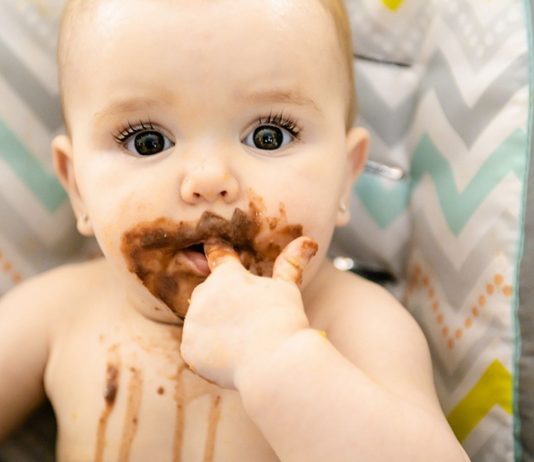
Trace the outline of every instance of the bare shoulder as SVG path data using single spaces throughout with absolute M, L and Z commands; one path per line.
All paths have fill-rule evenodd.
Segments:
M 431 359 L 427 342 L 421 329 L 409 312 L 387 291 L 380 286 L 355 275 L 336 270 L 331 264 L 323 269 L 317 291 L 312 299 L 317 300 L 312 309 L 313 323 L 322 327 L 327 333 L 329 339 L 340 352 L 375 381 L 381 384 L 392 393 L 399 394 L 433 411 L 441 412 L 434 388 Z
M 21 309 L 32 311 L 48 310 L 50 315 L 57 311 L 68 309 L 72 301 L 86 294 L 91 286 L 95 288 L 95 284 L 105 279 L 104 274 L 108 272 L 107 265 L 102 258 L 94 261 L 64 265 L 48 271 L 27 280 L 7 293 L 0 301 L 2 307 L 15 304 Z
M 2 372 L 0 379 L 0 440 L 19 424 L 40 401 L 44 396 L 43 378 L 49 357 L 52 342 L 58 325 L 70 316 L 65 313 L 72 307 L 82 284 L 75 283 L 90 278 L 100 263 L 71 265 L 47 272 L 24 282 L 0 299 L 0 368 Z

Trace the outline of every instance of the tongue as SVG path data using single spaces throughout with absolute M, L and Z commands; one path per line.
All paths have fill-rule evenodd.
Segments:
M 201 274 L 208 276 L 210 272 L 207 260 L 204 254 L 196 251 L 188 250 L 184 250 L 183 253 L 194 265 Z

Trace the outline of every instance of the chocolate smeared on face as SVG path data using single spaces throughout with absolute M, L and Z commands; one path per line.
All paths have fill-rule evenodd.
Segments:
M 229 220 L 206 210 L 197 222 L 175 222 L 166 218 L 160 218 L 151 222 L 140 223 L 123 235 L 121 249 L 125 257 L 130 271 L 137 275 L 150 292 L 165 303 L 179 318 L 184 318 L 188 308 L 191 295 L 195 287 L 204 281 L 209 274 L 203 251 L 203 245 L 209 238 L 218 238 L 230 243 L 237 252 L 243 265 L 252 273 L 261 276 L 271 276 L 275 259 L 287 244 L 303 234 L 301 225 L 288 225 L 283 207 L 280 208 L 280 217 L 264 217 L 262 199 L 257 199 L 250 202 L 248 214 L 239 209 L 234 210 L 233 217 Z

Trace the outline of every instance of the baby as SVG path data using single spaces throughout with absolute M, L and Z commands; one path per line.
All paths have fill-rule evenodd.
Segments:
M 469 460 L 449 429 L 436 397 L 428 348 L 421 331 L 404 309 L 379 286 L 335 269 L 325 256 L 334 228 L 347 223 L 350 189 L 365 163 L 368 138 L 364 129 L 352 128 L 354 101 L 350 32 L 342 0 L 70 0 L 64 13 L 59 48 L 60 79 L 67 133 L 56 138 L 52 145 L 57 174 L 68 192 L 82 235 L 95 235 L 105 257 L 93 262 L 62 267 L 22 284 L 0 302 L 0 438 L 10 433 L 47 394 L 54 407 L 58 424 L 57 458 L 61 461 L 368 461 L 451 462 Z

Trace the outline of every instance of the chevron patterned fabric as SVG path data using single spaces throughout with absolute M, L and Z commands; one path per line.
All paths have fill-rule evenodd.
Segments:
M 351 207 L 353 223 L 335 233 L 334 252 L 354 257 L 361 263 L 390 271 L 398 281 L 391 288 L 420 323 L 428 339 L 435 366 L 435 378 L 442 405 L 457 436 L 474 462 L 514 462 L 534 460 L 534 418 L 522 420 L 521 409 L 534 409 L 534 398 L 526 383 L 534 383 L 534 369 L 524 366 L 520 371 L 527 377 L 520 383 L 519 365 L 533 365 L 534 339 L 522 350 L 518 317 L 519 267 L 522 249 L 527 177 L 531 152 L 531 51 L 529 47 L 530 9 L 529 0 L 346 0 L 359 58 L 356 63 L 361 124 L 369 129 L 373 138 L 371 159 L 401 168 L 407 173 L 399 182 L 366 173 L 355 187 Z M 67 198 L 53 175 L 49 147 L 51 139 L 62 127 L 55 67 L 55 41 L 62 0 L 0 0 L 0 294 L 26 278 L 72 259 L 85 258 L 94 248 L 78 236 Z M 28 427 L 15 440 L 0 449 L 0 460 L 14 461 L 36 460 L 24 446 L 35 446 Z M 523 326 L 532 318 L 523 307 Z M 53 449 L 46 455 L 41 460 L 53 460 Z M 529 280 L 521 275 L 523 286 Z
M 409 0 L 401 1 L 347 0 L 358 57 L 356 64 L 361 123 L 370 130 L 373 141 L 371 159 L 403 168 L 407 176 L 396 182 L 367 173 L 355 187 L 351 209 L 355 222 L 337 233 L 333 247 L 366 264 L 387 269 L 397 277 L 397 287 L 392 288 L 421 325 L 427 337 L 435 365 L 435 379 L 440 399 L 453 429 L 474 462 L 533 460 L 534 454 L 522 454 L 520 440 L 519 387 L 518 274 L 523 238 L 524 202 L 531 149 L 530 117 L 529 44 L 528 30 L 531 17 L 528 2 L 520 0 L 495 0 L 487 3 L 477 0 Z M 524 405 L 534 398 L 521 396 Z
M 0 294 L 24 279 L 79 256 L 82 240 L 75 230 L 73 216 L 66 195 L 52 171 L 50 148 L 50 140 L 63 127 L 56 79 L 55 52 L 58 18 L 63 1 L 32 1 L 0 0 L 0 140 Z

